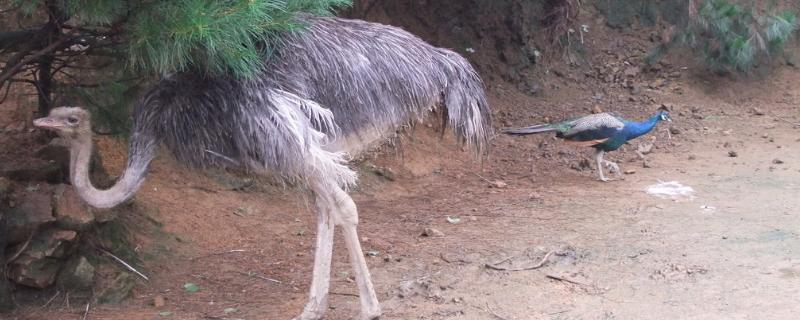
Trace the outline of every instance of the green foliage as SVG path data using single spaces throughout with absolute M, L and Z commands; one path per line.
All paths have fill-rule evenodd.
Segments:
M 241 76 L 248 76 L 263 66 L 263 58 L 276 36 L 284 32 L 296 30 L 302 27 L 294 18 L 298 12 L 309 12 L 317 14 L 329 14 L 334 6 L 350 4 L 347 0 L 292 0 L 286 1 L 264 0 L 257 1 L 251 0 L 222 1 L 204 0 L 174 0 L 157 2 L 140 11 L 133 17 L 130 28 L 129 52 L 131 65 L 139 69 L 152 71 L 162 74 L 192 69 L 214 74 L 232 73 Z
M 694 13 L 690 7 L 690 21 L 683 31 L 674 38 L 667 46 L 688 46 L 697 54 L 714 70 L 720 72 L 727 72 L 731 71 L 748 72 L 756 64 L 767 60 L 776 54 L 781 53 L 786 43 L 797 28 L 797 15 L 791 11 L 769 12 L 765 14 L 759 14 L 756 8 L 742 6 L 726 0 L 704 0 Z
M 215 75 L 225 74 L 240 77 L 252 76 L 260 69 L 282 34 L 301 31 L 305 27 L 297 18 L 300 13 L 330 15 L 334 8 L 351 5 L 350 0 L 0 0 L 0 25 L 9 30 L 0 30 L 0 92 L 12 83 L 11 79 L 34 79 L 26 82 L 47 90 L 38 90 L 41 114 L 53 106 L 63 104 L 84 106 L 93 110 L 97 132 L 106 133 L 124 133 L 128 128 L 128 114 L 142 84 L 155 78 L 172 73 L 186 71 Z M 41 68 L 52 76 L 44 80 L 33 76 L 42 74 Z M 33 59 L 24 59 L 43 49 L 50 50 Z

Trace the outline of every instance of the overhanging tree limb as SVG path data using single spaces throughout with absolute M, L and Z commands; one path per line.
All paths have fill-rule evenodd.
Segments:
M 62 45 L 72 39 L 73 34 L 70 33 L 63 36 L 49 45 L 28 55 L 28 50 L 20 52 L 10 59 L 0 74 L 0 85 L 4 84 L 12 77 L 25 65 L 32 62 L 38 58 L 55 51 Z

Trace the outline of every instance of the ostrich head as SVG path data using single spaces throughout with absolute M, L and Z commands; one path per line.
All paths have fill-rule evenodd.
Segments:
M 50 114 L 46 117 L 37 119 L 33 121 L 34 126 L 45 129 L 54 131 L 64 138 L 71 139 L 75 139 L 82 136 L 87 136 L 91 135 L 90 113 L 84 109 L 77 107 L 58 107 L 51 110 Z

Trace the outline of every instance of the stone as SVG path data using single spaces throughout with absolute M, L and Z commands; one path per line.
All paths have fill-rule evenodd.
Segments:
M 50 195 L 42 190 L 23 193 L 16 201 L 17 206 L 9 210 L 6 216 L 7 220 L 8 234 L 8 244 L 14 244 L 20 243 L 28 239 L 35 230 L 41 225 L 55 221 L 52 208 Z
M 83 202 L 73 187 L 61 184 L 56 187 L 53 196 L 53 204 L 54 214 L 58 226 L 65 229 L 77 231 L 81 231 L 85 230 L 95 222 L 95 217 L 90 207 Z
M 755 107 L 751 110 L 754 115 L 756 115 L 760 116 L 765 115 L 765 112 L 761 109 L 757 107 Z
M 422 234 L 423 236 L 430 237 L 443 237 L 446 235 L 445 234 L 437 229 L 428 227 L 430 228 L 425 228 Z
M 48 287 L 54 283 L 61 264 L 58 259 L 51 258 L 39 259 L 29 256 L 23 254 L 10 264 L 9 276 L 15 283 L 30 287 L 42 289 Z
M 38 160 L 34 160 L 27 162 L 18 163 L 3 169 L 0 171 L 0 175 L 5 176 L 16 181 L 41 181 L 51 183 L 60 183 L 66 181 L 68 176 L 61 166 L 54 162 Z
M 623 74 L 628 77 L 635 77 L 640 73 L 640 69 L 637 67 L 632 66 L 627 68 L 623 71 Z
M 53 258 L 64 258 L 73 247 L 72 245 L 77 238 L 77 232 L 70 230 L 64 230 L 53 228 L 47 228 L 37 233 L 32 239 L 22 254 L 36 259 Z M 18 247 L 25 245 L 21 244 Z
M 681 131 L 678 127 L 672 126 L 669 127 L 669 132 L 674 135 L 677 135 L 681 133 Z
M 490 188 L 497 188 L 499 189 L 506 188 L 508 184 L 500 180 L 496 180 L 489 183 L 489 185 Z
M 728 152 L 728 156 L 731 157 L 737 157 L 738 155 L 739 154 L 735 151 L 732 150 Z
M 395 181 L 396 177 L 395 173 L 392 169 L 384 167 L 378 167 L 373 170 L 373 171 L 376 175 L 380 176 L 390 181 Z
M 161 295 L 156 295 L 153 300 L 153 306 L 157 308 L 161 308 L 165 306 L 166 305 L 166 301 L 164 297 Z
M 97 295 L 97 302 L 101 304 L 118 304 L 130 295 L 135 285 L 135 280 L 133 276 L 126 272 L 121 272 L 103 288 L 99 292 Z
M 783 164 L 784 162 L 783 160 L 776 158 L 772 160 L 772 163 L 775 164 Z
M 66 290 L 85 290 L 91 288 L 94 280 L 95 268 L 84 256 L 77 256 L 67 261 L 62 270 L 59 274 L 56 282 L 59 287 Z

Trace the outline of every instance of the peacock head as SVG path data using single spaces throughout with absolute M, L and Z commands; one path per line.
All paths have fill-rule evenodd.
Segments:
M 34 126 L 44 129 L 54 131 L 64 138 L 77 138 L 77 137 L 91 134 L 90 113 L 84 109 L 77 107 L 58 107 L 52 109 L 47 117 L 40 118 L 33 121 Z
M 672 120 L 670 116 L 669 115 L 669 111 L 667 107 L 663 106 L 662 106 L 658 109 L 657 114 L 658 120 L 663 121 L 667 121 L 671 122 Z

